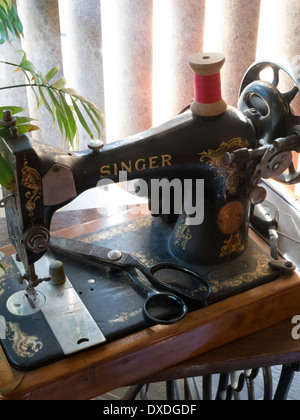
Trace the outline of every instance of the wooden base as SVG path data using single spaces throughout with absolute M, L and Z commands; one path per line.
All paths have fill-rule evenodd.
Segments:
M 20 399 L 24 398 L 39 399 L 54 399 L 91 398 L 109 391 L 115 388 L 139 381 L 148 376 L 188 359 L 204 353 L 240 338 L 280 322 L 293 316 L 300 311 L 300 278 L 296 273 L 288 278 L 282 278 L 210 306 L 188 314 L 186 318 L 173 326 L 156 326 L 116 341 L 73 356 L 43 368 L 27 373 L 18 387 L 6 395 L 11 399 Z M 5 369 L 3 358 L 0 367 L 0 371 Z M 7 384 L 6 389 L 13 389 L 13 384 Z M 6 372 L 5 377 L 9 378 L 10 373 Z
M 31 372 L 21 373 L 11 369 L 0 346 L 0 390 L 8 399 L 48 399 L 52 400 L 69 399 L 89 399 L 125 385 L 142 381 L 147 377 L 155 378 L 155 374 L 178 364 L 242 338 L 288 319 L 300 313 L 300 278 L 297 272 L 290 276 L 284 276 L 274 281 L 188 314 L 182 321 L 170 326 L 155 326 L 127 336 L 121 339 L 91 349 Z M 95 231 L 100 227 L 95 220 L 89 224 L 61 231 L 61 236 L 69 237 L 81 235 L 84 226 L 85 233 Z M 251 234 L 263 246 L 263 242 Z M 105 222 L 107 227 L 109 223 L 108 217 Z M 110 222 L 117 223 L 113 217 Z M 288 334 L 291 335 L 293 324 Z

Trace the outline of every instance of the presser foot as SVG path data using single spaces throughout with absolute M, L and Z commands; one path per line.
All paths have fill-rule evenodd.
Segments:
M 34 306 L 34 302 L 36 301 L 37 297 L 37 292 L 35 288 L 41 283 L 43 282 L 47 282 L 51 280 L 51 279 L 50 275 L 49 277 L 39 278 L 36 274 L 35 269 L 33 264 L 29 266 L 28 271 L 26 271 L 24 275 L 20 274 L 19 275 L 18 280 L 21 285 L 24 283 L 24 279 L 28 284 L 25 290 L 25 296 L 28 300 L 29 301 L 31 306 Z
M 33 314 L 37 312 L 44 306 L 46 299 L 43 294 L 36 290 L 36 287 L 41 283 L 50 281 L 51 277 L 40 278 L 36 275 L 34 265 L 30 265 L 24 275 L 19 274 L 18 279 L 19 283 L 23 285 L 25 280 L 28 283 L 26 289 L 19 291 L 15 293 L 8 299 L 7 303 L 7 307 L 11 313 L 20 316 L 25 316 Z

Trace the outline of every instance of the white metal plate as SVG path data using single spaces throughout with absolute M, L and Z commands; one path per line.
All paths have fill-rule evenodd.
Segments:
M 40 309 L 42 312 L 65 355 L 71 354 L 107 341 L 77 293 L 67 278 L 66 282 L 59 286 L 50 284 L 49 282 L 43 282 L 37 286 L 36 291 L 40 293 L 45 297 L 45 301 Z M 49 267 L 54 258 L 49 251 L 35 265 L 36 274 L 41 278 L 49 277 Z M 15 262 L 22 275 L 24 271 L 23 265 L 14 259 Z

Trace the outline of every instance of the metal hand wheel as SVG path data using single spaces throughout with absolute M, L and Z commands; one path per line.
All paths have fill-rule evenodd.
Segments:
M 252 122 L 256 131 L 257 141 L 257 147 L 268 145 L 272 145 L 275 140 L 279 138 L 284 138 L 291 135 L 300 135 L 300 117 L 293 114 L 290 104 L 296 96 L 300 88 L 300 80 L 288 63 L 281 64 L 270 61 L 256 61 L 247 71 L 241 83 L 239 103 L 238 104 L 239 108 Z M 300 182 L 300 172 L 296 171 L 294 164 L 291 162 L 289 169 L 274 179 L 286 184 L 294 184 Z M 281 92 L 279 89 L 281 78 L 284 73 L 293 81 L 293 87 L 286 92 Z M 269 68 L 271 75 L 271 81 L 263 80 L 262 71 Z

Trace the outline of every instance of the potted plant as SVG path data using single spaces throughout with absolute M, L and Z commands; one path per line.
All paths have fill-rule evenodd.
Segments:
M 66 87 L 66 79 L 63 77 L 56 78 L 60 67 L 56 66 L 50 69 L 46 75 L 42 75 L 28 59 L 25 51 L 20 50 L 20 54 L 21 58 L 19 63 L 14 63 L 6 61 L 0 61 L 2 63 L 11 67 L 14 72 L 22 72 L 26 78 L 24 84 L 0 86 L 0 90 L 15 89 L 23 87 L 28 87 L 32 89 L 36 97 L 37 107 L 45 107 L 52 117 L 53 123 L 58 125 L 62 136 L 63 145 L 74 150 L 78 141 L 80 124 L 93 140 L 95 132 L 97 138 L 101 138 L 102 132 L 104 125 L 102 113 L 93 103 L 78 94 L 74 89 Z M 22 23 L 18 14 L 17 9 L 16 0 L 0 0 L 0 47 L 6 42 L 10 42 L 16 37 L 24 37 Z M 9 129 L 1 124 L 1 120 L 3 121 L 5 110 L 9 109 L 16 120 L 16 124 L 18 129 L 18 133 L 22 134 L 31 132 L 40 129 L 29 116 L 19 116 L 26 110 L 15 103 L 0 108 L 0 139 L 9 135 Z M 0 152 L 0 186 L 9 191 L 13 192 L 14 186 L 14 178 L 10 167 Z
M 0 63 L 12 67 L 12 71 L 18 71 L 23 72 L 26 82 L 22 84 L 14 85 L 0 86 L 0 90 L 15 89 L 23 87 L 30 87 L 33 91 L 35 95 L 38 107 L 44 106 L 48 111 L 52 117 L 53 123 L 58 125 L 62 136 L 62 140 L 64 144 L 73 149 L 78 142 L 79 132 L 79 125 L 81 125 L 91 138 L 96 134 L 97 138 L 101 137 L 104 125 L 103 116 L 100 110 L 91 102 L 87 99 L 79 95 L 74 89 L 65 87 L 67 82 L 64 77 L 56 78 L 60 67 L 56 66 L 49 70 L 46 75 L 42 75 L 28 59 L 25 51 L 20 50 L 21 58 L 20 63 L 15 63 L 4 61 L 0 61 Z M 16 0 L 0 0 L 0 46 L 6 42 L 11 42 L 16 36 L 23 37 L 23 27 L 16 8 Z M 3 110 L 10 109 L 17 121 L 18 132 L 22 134 L 40 129 L 38 126 L 32 123 L 32 118 L 25 116 L 18 116 L 18 114 L 27 110 L 15 104 L 1 107 L 0 108 L 0 121 L 3 117 Z M 0 154 L 0 184 L 5 188 L 10 190 L 13 179 L 11 171 L 8 164 Z M 1 120 L 0 123 L 0 138 L 9 135 L 8 127 L 1 127 Z

